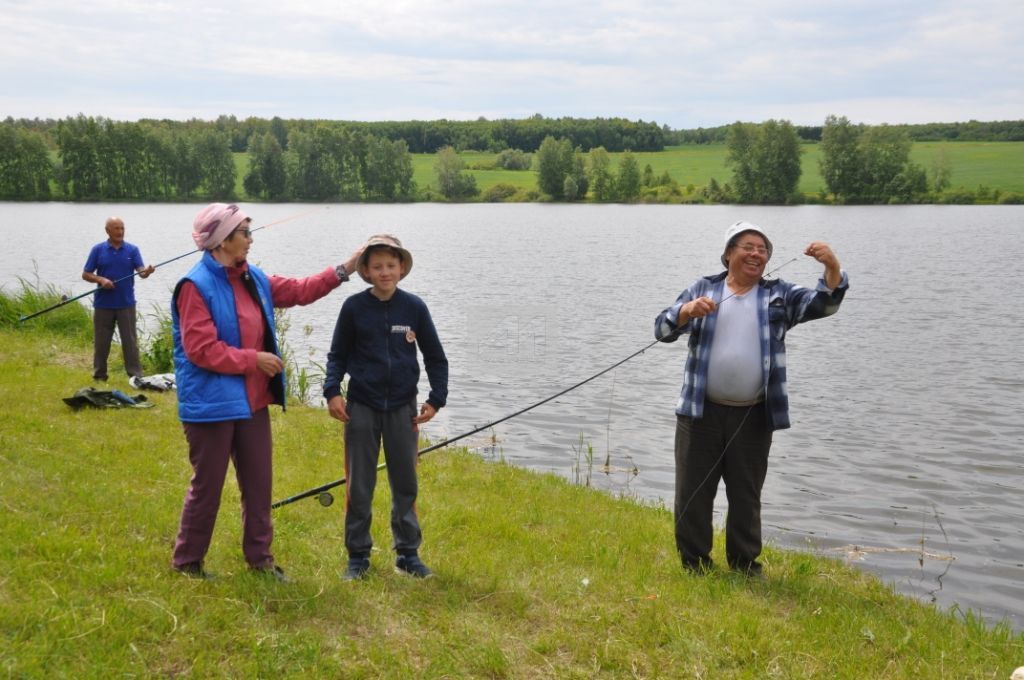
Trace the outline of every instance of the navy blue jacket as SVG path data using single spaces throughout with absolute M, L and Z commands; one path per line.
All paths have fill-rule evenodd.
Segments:
M 345 374 L 349 375 L 347 399 L 381 411 L 390 411 L 416 400 L 420 369 L 417 356 L 417 344 L 422 353 L 430 387 L 427 402 L 437 410 L 447 403 L 448 363 L 426 304 L 416 296 L 398 288 L 390 300 L 382 302 L 367 289 L 346 299 L 339 314 L 328 358 L 323 394 L 327 400 L 341 393 L 341 381 Z

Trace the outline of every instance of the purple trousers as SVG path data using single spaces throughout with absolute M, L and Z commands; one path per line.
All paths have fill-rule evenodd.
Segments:
M 241 509 L 243 528 L 242 550 L 246 561 L 253 568 L 270 567 L 274 561 L 270 548 L 273 536 L 271 517 L 272 491 L 272 441 L 268 408 L 262 408 L 251 419 L 204 423 L 183 423 L 193 474 L 183 507 L 180 525 L 174 549 L 172 565 L 176 568 L 203 560 L 209 548 L 218 512 L 229 460 L 234 464 L 241 495 Z

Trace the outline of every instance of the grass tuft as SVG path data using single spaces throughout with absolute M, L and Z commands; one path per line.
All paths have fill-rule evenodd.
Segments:
M 41 331 L 70 339 L 78 343 L 86 343 L 91 341 L 92 325 L 90 311 L 79 301 L 66 302 L 70 295 L 61 291 L 51 284 L 32 283 L 19 277 L 20 289 L 9 292 L 0 287 L 0 329 L 16 329 L 34 332 Z M 50 308 L 54 309 L 30 319 L 22 320 L 32 315 Z

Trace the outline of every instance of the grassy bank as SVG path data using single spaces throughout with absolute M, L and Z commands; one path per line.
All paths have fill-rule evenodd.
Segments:
M 0 430 L 0 671 L 14 677 L 279 677 L 392 677 L 1003 678 L 1024 661 L 1024 637 L 900 597 L 870 576 L 813 555 L 767 550 L 765 582 L 750 581 L 723 570 L 702 578 L 682 573 L 672 547 L 671 514 L 460 452 L 434 452 L 422 460 L 420 512 L 425 532 L 424 558 L 438 574 L 427 582 L 398 577 L 390 569 L 387 484 L 378 484 L 372 577 L 362 583 L 342 583 L 342 502 L 324 510 L 311 499 L 275 510 L 275 555 L 296 583 L 281 585 L 247 574 L 239 550 L 238 492 L 230 474 L 207 566 L 218 578 L 197 582 L 169 572 L 168 561 L 189 471 L 173 395 L 151 394 L 155 409 L 73 412 L 59 400 L 89 383 L 89 342 L 49 333 L 2 329 L 0 333 L 0 397 L 7 406 Z M 286 414 L 274 411 L 276 499 L 341 476 L 340 426 L 319 410 L 292 406 Z M 130 391 L 122 377 L 109 386 Z

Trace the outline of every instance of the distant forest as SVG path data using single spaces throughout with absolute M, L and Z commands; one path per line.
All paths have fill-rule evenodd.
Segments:
M 820 168 L 829 190 L 814 200 L 839 202 L 1022 201 L 1022 196 L 995 196 L 987 186 L 950 195 L 952 165 L 943 154 L 928 169 L 910 161 L 909 152 L 914 141 L 1024 142 L 1024 120 L 868 126 L 830 115 L 822 126 L 796 126 L 787 121 L 739 122 L 720 127 L 678 131 L 657 123 L 616 118 L 545 118 L 539 114 L 525 119 L 404 121 L 369 122 L 220 116 L 215 121 L 152 119 L 122 121 L 81 115 L 59 119 L 7 119 L 0 122 L 0 200 L 230 200 L 242 194 L 252 200 L 289 201 L 395 201 L 444 200 L 522 200 L 785 203 L 813 200 L 797 192 L 804 144 L 812 144 L 823 153 Z M 724 144 L 732 178 L 721 184 L 711 176 L 706 186 L 682 185 L 666 171 L 657 177 L 649 164 L 642 168 L 633 153 L 665 151 L 666 147 L 693 148 L 708 144 Z M 536 170 L 537 191 L 505 180 L 481 190 L 459 154 L 480 151 L 498 156 L 489 167 L 472 169 Z M 415 155 L 435 155 L 436 183 L 418 187 L 415 178 Z M 617 171 L 612 165 L 612 153 L 622 154 Z
M 402 121 L 367 122 L 335 120 L 264 118 L 251 117 L 240 120 L 233 116 L 223 115 L 212 121 L 197 120 L 141 119 L 136 122 L 143 127 L 162 130 L 172 134 L 212 130 L 227 136 L 231 152 L 246 152 L 252 135 L 273 134 L 283 149 L 287 147 L 288 134 L 292 131 L 307 133 L 319 126 L 347 129 L 390 141 L 404 141 L 410 153 L 432 153 L 449 146 L 458 151 L 482 151 L 497 153 L 505 149 L 517 149 L 527 152 L 535 152 L 546 137 L 569 140 L 572 145 L 585 152 L 601 146 L 609 152 L 634 151 L 661 151 L 669 145 L 725 143 L 731 124 L 705 128 L 675 129 L 654 122 L 632 121 L 620 118 L 548 118 L 536 114 L 526 119 Z M 886 126 L 907 134 L 912 141 L 1024 141 L 1024 120 L 983 122 L 973 121 L 951 123 L 901 124 Z M 0 125 L 42 133 L 52 149 L 56 148 L 56 130 L 61 123 L 71 119 L 15 119 L 8 116 Z M 799 139 L 816 143 L 821 140 L 823 126 L 795 126 Z
M 906 133 L 911 141 L 917 142 L 932 141 L 1024 141 L 1024 120 L 985 122 L 973 121 L 950 123 L 905 124 L 886 125 L 889 129 Z M 715 127 L 667 131 L 666 145 L 725 143 L 732 124 Z M 821 142 L 823 126 L 794 126 L 801 140 L 812 142 Z
M 390 141 L 404 141 L 410 153 L 432 153 L 449 146 L 459 151 L 484 151 L 496 153 L 506 149 L 518 149 L 529 152 L 536 151 L 546 137 L 566 138 L 584 151 L 601 146 L 610 151 L 662 151 L 672 131 L 653 122 L 634 121 L 618 118 L 546 118 L 539 115 L 524 119 L 457 121 L 448 120 L 363 122 L 338 120 L 263 118 L 250 117 L 242 120 L 224 114 L 212 121 L 197 120 L 141 119 L 135 122 L 138 126 L 174 135 L 188 135 L 203 131 L 214 131 L 227 137 L 231 152 L 246 152 L 253 135 L 272 134 L 283 148 L 287 147 L 289 133 L 295 132 L 307 134 L 318 128 L 373 136 Z M 9 117 L 0 125 L 41 133 L 56 146 L 58 129 L 76 120 L 88 120 L 103 124 L 120 123 L 109 119 L 78 116 L 65 119 L 14 119 Z

